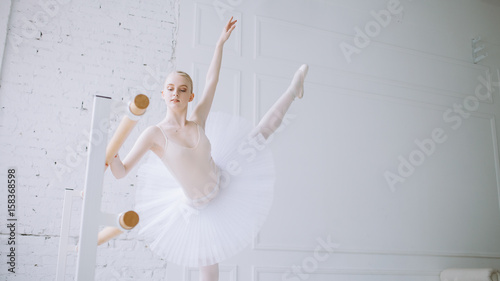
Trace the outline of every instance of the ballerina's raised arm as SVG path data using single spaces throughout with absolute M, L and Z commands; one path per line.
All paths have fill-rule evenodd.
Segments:
M 216 87 L 218 82 L 221 65 L 223 50 L 223 46 L 230 36 L 233 30 L 235 29 L 237 20 L 233 20 L 232 16 L 224 28 L 216 44 L 215 51 L 210 65 L 207 74 L 206 78 L 206 82 L 204 90 L 200 100 L 194 109 L 190 118 L 189 119 L 194 121 L 199 124 L 203 128 L 205 128 L 205 123 L 211 108 L 215 93 Z

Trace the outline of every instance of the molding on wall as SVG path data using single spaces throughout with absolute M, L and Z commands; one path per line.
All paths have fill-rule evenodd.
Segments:
M 333 92 L 333 95 L 339 95 L 354 96 L 366 99 L 384 102 L 385 103 L 389 102 L 394 104 L 407 105 L 439 112 L 445 112 L 447 109 L 452 108 L 452 104 L 446 105 L 446 106 L 440 103 L 427 102 L 411 99 L 385 95 L 374 92 L 362 91 L 356 89 L 340 87 L 323 83 L 311 82 L 306 81 L 306 85 L 310 86 L 314 86 L 327 88 L 331 88 L 335 90 L 341 90 Z M 273 76 L 265 74 L 254 73 L 254 116 L 255 120 L 259 119 L 261 113 L 259 107 L 260 97 L 260 80 L 265 79 L 271 80 L 280 79 L 288 80 L 290 77 L 278 76 Z M 489 112 L 473 111 L 469 111 L 470 115 L 473 117 L 490 120 L 495 118 L 495 116 Z M 341 91 L 348 91 L 348 94 L 341 93 Z M 388 84 L 390 88 L 396 85 Z M 364 80 L 360 78 L 360 82 Z
M 336 249 L 332 253 L 347 254 L 370 255 L 387 255 L 410 256 L 444 257 L 465 258 L 477 258 L 500 259 L 500 253 L 486 253 L 448 252 L 417 251 L 391 251 L 379 250 L 347 249 Z M 254 250 L 268 251 L 291 252 L 303 252 L 312 253 L 316 251 L 311 248 L 307 249 L 306 247 L 301 248 L 299 247 L 291 247 L 283 245 L 271 244 L 266 245 L 257 243 L 255 240 L 259 240 L 257 236 L 254 241 L 253 246 Z M 322 252 L 327 253 L 327 251 L 322 250 L 317 252 Z
M 500 259 L 500 252 L 496 253 L 472 252 L 451 252 L 429 251 L 395 250 L 390 250 L 386 251 L 382 250 L 350 249 L 337 249 L 333 252 L 339 253 L 358 254 L 398 255 L 421 256 L 461 257 L 486 258 Z M 421 102 L 410 100 L 404 100 L 394 97 L 390 97 L 374 93 L 369 93 L 353 90 L 348 90 L 350 95 L 368 99 L 377 100 L 384 102 L 388 102 L 440 112 L 444 112 L 448 107 L 438 104 Z M 498 200 L 500 206 L 500 168 L 498 146 L 496 131 L 495 115 L 489 113 L 477 112 L 470 112 L 472 118 L 477 118 L 485 120 L 490 123 L 490 132 L 492 136 L 492 148 L 494 153 Z M 298 247 L 295 245 L 265 244 L 260 241 L 260 234 L 257 234 L 254 239 L 252 247 L 254 250 L 277 251 L 314 252 L 314 249 L 305 247 Z M 254 73 L 254 122 L 257 122 L 261 116 L 260 101 L 261 103 L 261 80 L 275 80 L 278 78 L 287 79 L 283 77 L 278 77 L 262 74 Z M 316 83 L 308 83 L 312 85 L 327 87 L 333 87 L 329 85 L 323 85 Z
M 203 44 L 201 41 L 201 31 L 200 33 L 202 23 L 201 16 L 202 18 L 202 13 L 207 11 L 214 12 L 214 6 L 199 3 L 195 3 L 195 10 L 194 12 L 195 16 L 194 21 L 195 19 L 194 26 L 195 26 L 193 34 L 193 48 L 201 46 L 210 47 L 214 47 L 211 45 Z M 242 54 L 242 40 L 241 31 L 238 30 L 231 35 L 235 43 L 233 51 L 239 56 L 243 55 Z M 235 18 L 242 18 L 242 13 L 233 10 L 231 13 Z M 215 45 L 215 40 L 214 43 Z
M 367 275 L 374 276 L 372 275 L 385 276 L 426 276 L 439 278 L 440 271 L 426 271 L 404 270 L 386 270 L 364 269 L 337 269 L 319 268 L 311 273 L 306 274 L 313 275 L 328 275 L 332 276 L 341 275 Z M 283 273 L 288 271 L 292 271 L 290 267 L 276 266 L 265 267 L 253 266 L 253 275 L 252 280 L 261 280 L 260 275 L 264 273 Z
M 322 32 L 332 37 L 341 38 L 345 40 L 352 40 L 354 36 L 343 34 L 328 30 L 302 25 L 281 20 L 256 15 L 254 22 L 255 38 L 254 55 L 254 59 L 264 58 L 269 59 L 277 59 L 274 57 L 270 57 L 262 54 L 261 45 L 261 40 L 260 36 L 262 23 L 276 23 L 282 25 L 288 26 L 294 29 L 300 29 L 305 30 L 309 33 Z M 453 66 L 453 68 L 460 67 L 464 69 L 469 69 L 473 71 L 479 71 L 482 73 L 492 69 L 487 66 L 474 64 L 451 58 L 397 46 L 395 45 L 372 41 L 371 45 L 412 56 L 434 61 L 438 61 Z M 467 93 L 457 92 L 450 89 L 442 89 L 414 83 L 402 81 L 398 81 L 362 73 L 343 71 L 330 67 L 321 66 L 324 68 L 341 72 L 347 75 L 359 77 L 366 80 L 370 79 L 378 83 L 398 85 L 404 87 L 416 89 L 437 95 L 448 96 L 458 98 L 463 98 L 473 93 Z M 482 103 L 493 103 L 492 98 L 485 101 L 479 101 Z M 286 58 L 278 58 L 281 60 L 290 60 Z

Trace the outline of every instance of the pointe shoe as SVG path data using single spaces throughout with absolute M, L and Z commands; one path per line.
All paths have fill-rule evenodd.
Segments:
M 296 98 L 297 96 L 300 100 L 303 96 L 304 92 L 304 81 L 306 76 L 308 72 L 309 67 L 307 64 L 303 64 L 297 71 L 295 75 L 300 75 L 300 87 L 298 91 L 296 93 Z M 294 75 L 294 79 L 295 81 L 295 77 Z

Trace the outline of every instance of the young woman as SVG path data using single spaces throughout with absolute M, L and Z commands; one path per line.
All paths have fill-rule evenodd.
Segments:
M 274 169 L 272 157 L 265 144 L 270 135 L 277 129 L 294 99 L 303 95 L 303 84 L 309 66 L 303 65 L 297 70 L 289 87 L 265 115 L 255 129 L 242 118 L 216 113 L 209 114 L 218 82 L 224 44 L 236 26 L 232 17 L 224 28 L 216 45 L 215 52 L 207 74 L 205 90 L 188 119 L 188 105 L 194 98 L 193 83 L 188 74 L 180 71 L 171 72 L 166 79 L 162 93 L 162 97 L 167 107 L 166 117 L 156 125 L 148 127 L 140 136 L 123 162 L 117 157 L 109 164 L 115 178 L 123 178 L 149 150 L 155 154 L 138 171 L 139 182 L 136 209 L 140 216 L 141 233 L 154 252 L 168 261 L 187 266 L 196 266 L 200 268 L 200 280 L 218 280 L 218 263 L 232 256 L 247 246 L 263 223 L 272 203 L 274 176 Z

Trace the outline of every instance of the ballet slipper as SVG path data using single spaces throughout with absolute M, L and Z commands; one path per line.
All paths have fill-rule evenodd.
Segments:
M 292 81 L 292 85 L 290 86 L 291 90 L 294 94 L 294 98 L 297 97 L 300 99 L 303 97 L 304 91 L 304 81 L 306 76 L 308 72 L 308 68 L 309 68 L 307 64 L 303 64 L 296 72 Z

